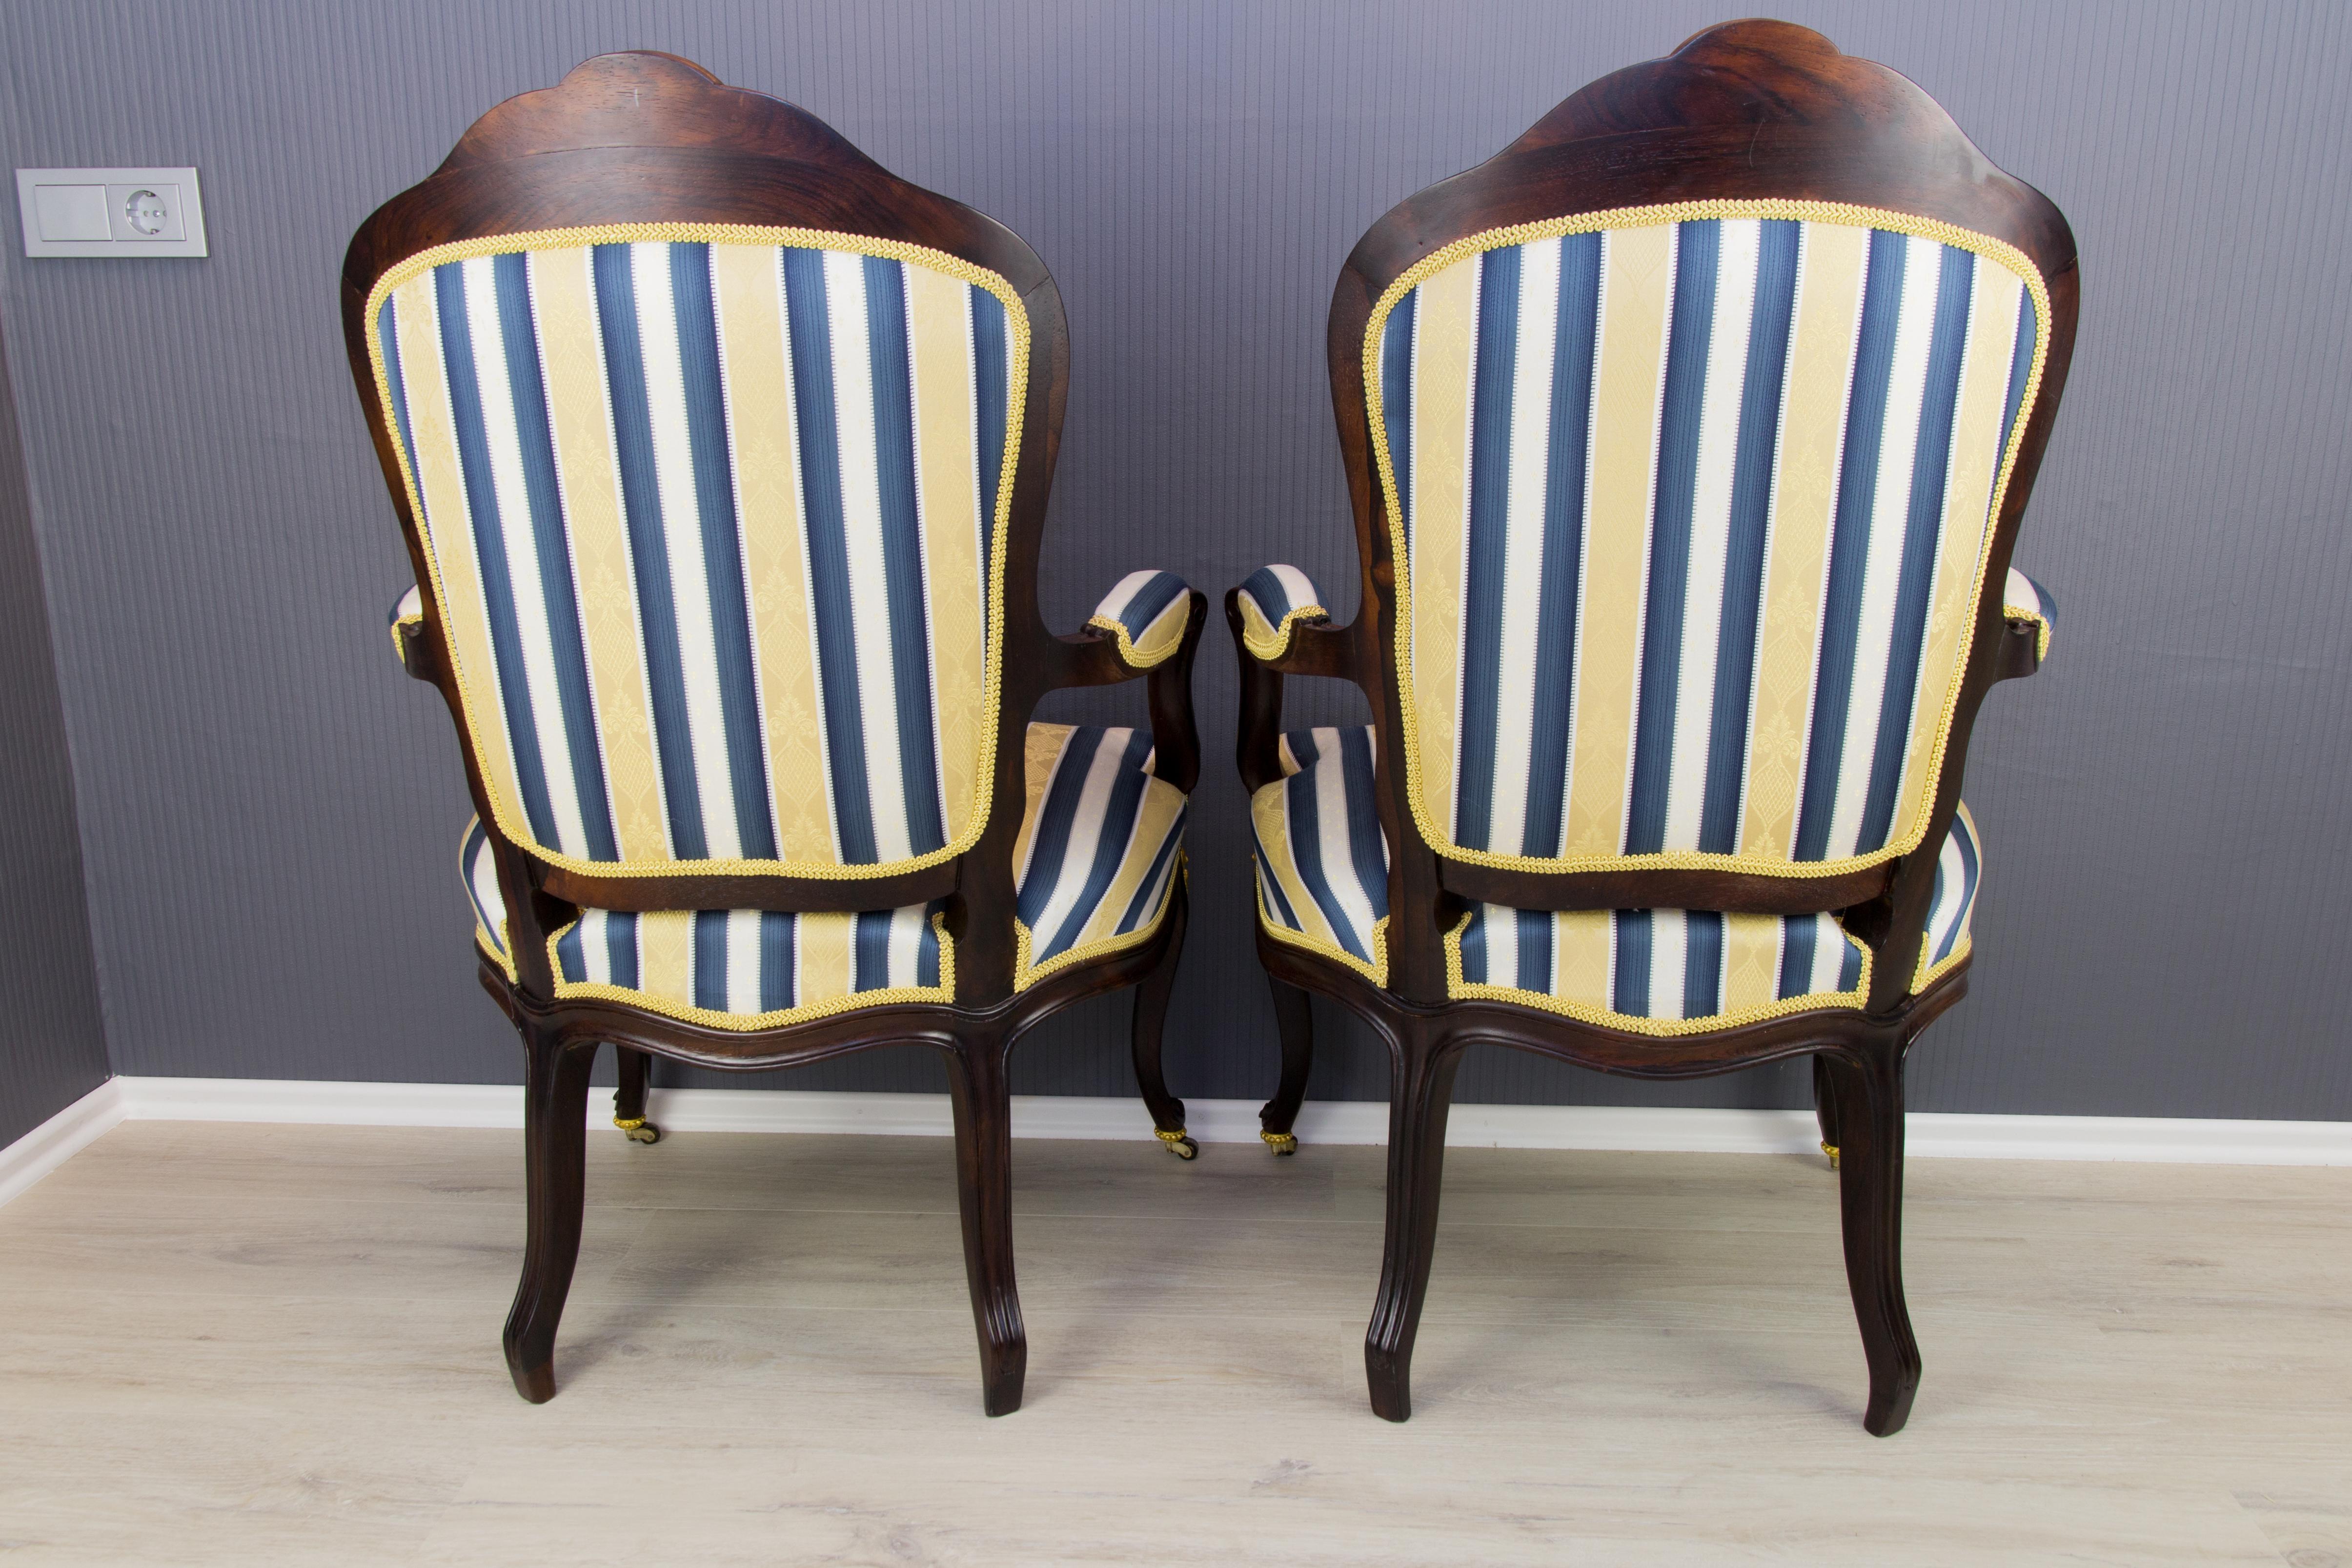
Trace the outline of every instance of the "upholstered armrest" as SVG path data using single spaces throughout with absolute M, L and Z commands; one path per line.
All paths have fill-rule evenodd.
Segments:
M 1253 792 L 1288 772 L 1280 750 L 1284 678 L 1292 674 L 1358 680 L 1357 627 L 1334 626 L 1313 582 L 1297 567 L 1271 564 L 1259 570 L 1226 595 L 1226 613 L 1240 663 L 1240 704 L 1236 757 L 1245 786 Z
M 2008 571 L 2003 597 L 2004 620 L 2021 629 L 2031 627 L 2034 633 L 2036 663 L 2047 658 L 2055 617 L 2055 605 L 2048 592 L 2027 575 L 2012 567 Z
M 1326 623 L 1329 618 L 1318 590 L 1303 571 L 1286 564 L 1274 564 L 1259 568 L 1236 589 L 1236 605 L 1241 618 L 1241 645 L 1254 658 L 1265 663 L 1278 660 L 1289 647 L 1294 626 L 1301 622 Z
M 394 605 L 388 618 L 390 633 L 396 655 L 411 675 L 422 679 L 431 679 L 431 672 L 425 663 L 412 656 L 412 650 L 419 647 L 417 640 L 423 629 L 424 615 L 421 589 L 412 585 Z
M 1174 655 L 1182 642 L 1191 619 L 1193 595 L 1184 580 L 1171 572 L 1145 570 L 1129 574 L 1102 600 L 1087 624 L 1091 627 L 1113 635 L 1122 661 L 1136 670 L 1150 669 Z

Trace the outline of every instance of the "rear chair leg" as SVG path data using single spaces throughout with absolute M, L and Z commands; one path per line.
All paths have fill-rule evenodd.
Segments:
M 1276 1155 L 1295 1155 L 1298 1145 L 1293 1129 L 1304 1099 L 1313 1058 L 1313 1029 L 1310 1002 L 1307 991 L 1269 976 L 1282 1049 L 1281 1073 L 1276 1095 L 1261 1108 L 1261 1137 Z
M 616 1045 L 618 1087 L 615 1093 L 614 1124 L 632 1142 L 646 1144 L 658 1142 L 662 1131 L 646 1117 L 650 1053 Z
M 1842 1141 L 1840 1136 L 1833 1080 L 1826 1058 L 1817 1053 L 1812 1058 L 1813 1090 L 1822 1149 L 1832 1172 L 1839 1170 Z
M 1187 1162 L 1197 1157 L 1198 1144 L 1186 1131 L 1184 1102 L 1171 1094 L 1165 1081 L 1161 1058 L 1163 1026 L 1183 941 L 1187 913 L 1186 887 L 1181 876 L 1172 890 L 1167 913 L 1167 945 L 1160 962 L 1138 985 L 1133 1012 L 1130 1050 L 1141 1096 L 1154 1121 L 1156 1136 L 1170 1152 Z
M 1907 1313 L 1901 1268 L 1901 1214 L 1904 1154 L 1903 1042 L 1890 1040 L 1867 1046 L 1859 1058 L 1823 1055 L 1815 1059 L 1828 1065 L 1843 1141 L 1840 1174 L 1843 1243 L 1851 1292 L 1870 1371 L 1870 1391 L 1864 1425 L 1874 1436 L 1892 1436 L 1907 1419 L 1921 1376 L 1921 1357 Z
M 518 1394 L 533 1404 L 553 1397 L 552 1345 L 575 1268 L 583 1227 L 586 1105 L 593 1047 L 565 1047 L 551 1031 L 540 1035 L 526 1026 L 526 1111 L 527 1239 L 523 1271 L 503 1337 L 505 1354 Z
M 991 1416 L 1011 1414 L 1021 1406 L 1025 1373 L 1026 1340 L 1015 1280 L 1011 1217 L 1009 1086 L 1005 1069 L 1008 1043 L 993 1037 L 959 1040 L 948 1052 L 956 1147 L 958 1181 L 968 1279 L 982 1366 L 984 1411 Z
M 1412 1355 L 1433 1256 L 1447 1118 L 1460 1049 L 1415 1038 L 1392 1047 L 1391 1116 L 1389 1149 L 1383 1268 L 1364 1350 L 1373 1412 L 1389 1421 L 1402 1422 L 1411 1415 L 1410 1375 Z

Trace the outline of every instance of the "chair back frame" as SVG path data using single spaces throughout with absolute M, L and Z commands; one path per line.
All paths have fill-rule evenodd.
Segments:
M 1853 928 L 1874 949 L 1869 1010 L 1884 1014 L 1907 995 L 1933 891 L 1935 861 L 1957 806 L 1969 733 L 1979 704 L 1992 681 L 2032 668 L 2001 616 L 2001 584 L 2063 387 L 2075 327 L 2078 287 L 2074 240 L 2063 215 L 2042 195 L 1994 166 L 1927 93 L 1891 68 L 1839 52 L 1822 36 L 1787 23 L 1732 23 L 1701 33 L 1667 57 L 1619 70 L 1580 89 L 1490 160 L 1409 197 L 1371 226 L 1349 256 L 1334 292 L 1328 333 L 1329 376 L 1362 564 L 1361 601 L 1345 664 L 1379 714 L 1380 812 L 1392 848 L 1388 944 L 1390 990 L 1407 1001 L 1435 1004 L 1447 995 L 1444 935 L 1469 901 L 1550 910 L 1654 908 L 1791 914 L 1854 910 Z M 2048 285 L 2052 316 L 2044 372 L 1993 530 L 1956 712 L 1924 839 L 1909 856 L 1817 879 L 1719 869 L 1628 869 L 1550 873 L 1493 867 L 1444 856 L 1427 842 L 1405 801 L 1404 701 L 1396 658 L 1399 609 L 1388 508 L 1374 467 L 1364 377 L 1365 331 L 1388 286 L 1429 255 L 1475 234 L 1579 214 L 1701 201 L 1777 198 L 1896 211 L 1988 235 L 2022 251 Z
M 438 685 L 457 721 L 474 805 L 491 842 L 511 930 L 509 950 L 520 988 L 543 1003 L 554 994 L 545 942 L 578 905 L 617 910 L 753 908 L 801 911 L 877 910 L 948 899 L 959 1004 L 994 1006 L 1011 999 L 1015 958 L 1013 851 L 1024 803 L 1021 725 L 1045 691 L 1129 679 L 1111 641 L 1097 631 L 1057 637 L 1044 626 L 1035 594 L 1042 524 L 1056 457 L 1069 376 L 1066 319 L 1055 284 L 1034 249 L 1004 226 L 964 205 L 898 178 L 803 109 L 729 85 L 677 56 L 638 51 L 593 58 L 554 86 L 509 99 L 476 121 L 431 177 L 383 205 L 353 236 L 342 272 L 342 310 L 351 368 L 425 599 L 424 623 L 405 637 L 411 668 Z M 921 245 L 1002 275 L 1022 299 L 1032 343 L 1002 577 L 1001 698 L 985 831 L 964 853 L 927 868 L 865 877 L 849 866 L 832 878 L 703 874 L 597 876 L 541 862 L 499 831 L 460 706 L 426 556 L 372 370 L 366 304 L 378 279 L 407 258 L 448 243 L 543 231 L 658 222 L 822 230 Z M 1181 652 L 1150 677 L 1158 775 L 1189 794 L 1197 779 L 1198 743 L 1189 712 L 1189 668 L 1199 613 Z

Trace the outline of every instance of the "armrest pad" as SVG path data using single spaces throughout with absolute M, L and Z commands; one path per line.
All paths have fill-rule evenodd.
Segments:
M 411 585 L 394 605 L 388 617 L 388 624 L 396 656 L 405 668 L 406 657 L 402 630 L 403 625 L 421 625 L 423 618 L 421 589 Z
M 1278 564 L 1261 567 L 1242 584 L 1236 592 L 1244 626 L 1244 647 L 1261 662 L 1280 658 L 1289 645 L 1293 626 L 1301 621 L 1326 621 L 1329 618 L 1316 587 L 1304 573 L 1293 566 Z
M 1189 584 L 1172 572 L 1146 570 L 1129 574 L 1101 601 L 1087 625 L 1115 636 L 1122 660 L 1134 669 L 1150 669 L 1176 653 L 1188 628 L 1192 597 Z
M 2012 567 L 2008 571 L 2003 597 L 2003 617 L 2011 623 L 2032 625 L 2036 628 L 2036 660 L 2047 658 L 2056 613 L 2054 602 L 2047 591 L 2027 575 Z

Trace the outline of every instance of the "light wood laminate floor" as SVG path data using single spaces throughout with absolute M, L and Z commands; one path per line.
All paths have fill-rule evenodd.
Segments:
M 1409 1425 L 1368 1413 L 1360 1348 L 1380 1256 L 1381 1151 L 1308 1147 L 1294 1161 L 1229 1144 L 1182 1165 L 1150 1143 L 1018 1143 L 1017 1245 L 1031 1344 L 1026 1409 L 982 1417 L 946 1141 L 677 1133 L 653 1149 L 592 1136 L 586 1242 L 557 1352 L 558 1398 L 534 1408 L 512 1394 L 497 1347 L 523 1235 L 519 1133 L 136 1122 L 119 1128 L 0 1214 L 0 1563 L 16 1564 L 396 1563 L 2352 1563 L 2352 1171 L 1916 1161 L 1906 1212 L 1910 1294 L 1927 1372 L 1908 1430 L 1878 1441 L 1858 1426 L 1865 1373 L 1841 1270 L 1832 1176 L 1800 1158 L 1454 1151 Z

